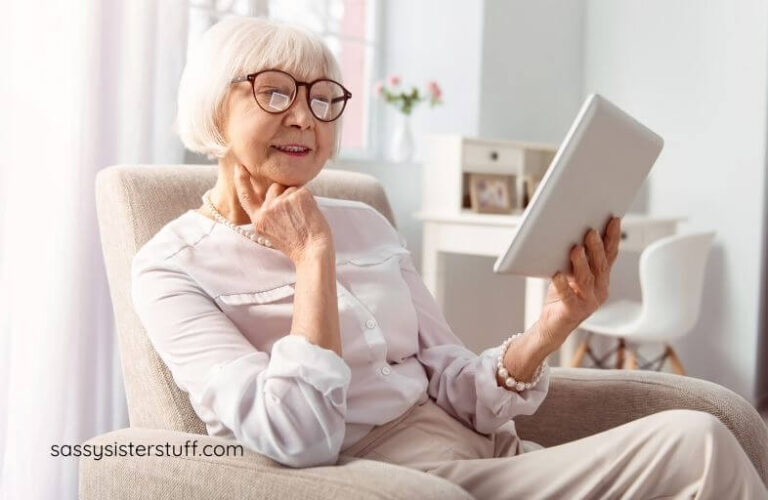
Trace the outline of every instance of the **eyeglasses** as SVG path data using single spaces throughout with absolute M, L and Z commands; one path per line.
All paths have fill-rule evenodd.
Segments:
M 323 78 L 308 82 L 299 82 L 290 74 L 281 70 L 269 69 L 231 80 L 231 84 L 247 81 L 251 83 L 254 98 L 261 109 L 269 113 L 278 114 L 286 111 L 293 103 L 298 93 L 298 86 L 307 86 L 307 102 L 313 116 L 317 119 L 324 122 L 330 122 L 339 118 L 344 110 L 347 102 L 353 95 L 340 84 L 334 80 Z

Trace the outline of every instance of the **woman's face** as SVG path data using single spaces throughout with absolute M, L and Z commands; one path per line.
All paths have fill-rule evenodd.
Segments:
M 223 106 L 224 116 L 223 132 L 231 147 L 224 160 L 229 163 L 237 162 L 243 165 L 265 189 L 272 181 L 288 186 L 301 186 L 316 176 L 330 157 L 333 147 L 335 123 L 318 121 L 311 113 L 306 100 L 307 86 L 299 86 L 297 95 L 292 105 L 285 112 L 278 114 L 269 113 L 261 109 L 254 99 L 250 82 L 246 81 L 231 85 Z M 307 153 L 300 155 L 287 153 L 277 148 L 288 145 L 301 145 L 310 149 Z M 319 73 L 304 81 L 312 81 L 323 76 Z M 293 75 L 299 81 L 304 80 Z

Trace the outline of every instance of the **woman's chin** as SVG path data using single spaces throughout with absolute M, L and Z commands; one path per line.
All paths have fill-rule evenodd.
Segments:
M 326 163 L 319 164 L 314 154 L 311 153 L 305 157 L 290 157 L 287 155 L 275 156 L 271 156 L 268 161 L 263 163 L 264 168 L 262 170 L 266 176 L 276 182 L 289 186 L 297 186 L 305 184 L 319 173 Z
M 300 186 L 305 184 L 315 176 L 311 173 L 315 171 L 309 169 L 298 171 L 294 170 L 291 172 L 287 172 L 283 169 L 279 170 L 286 173 L 286 175 L 276 175 L 272 177 L 273 182 L 276 182 L 286 186 Z
M 316 162 L 312 153 L 309 153 L 305 156 L 295 156 L 279 153 L 272 158 L 273 164 L 277 166 L 278 169 L 303 170 L 308 172 L 312 170 Z

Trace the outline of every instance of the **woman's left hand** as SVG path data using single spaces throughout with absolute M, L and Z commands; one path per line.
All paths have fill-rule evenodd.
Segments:
M 572 331 L 602 305 L 608 297 L 609 280 L 611 269 L 617 257 L 620 238 L 620 218 L 614 217 L 608 220 L 602 239 L 595 229 L 591 228 L 584 237 L 584 245 L 575 245 L 570 252 L 572 271 L 566 274 L 560 271 L 554 274 L 545 300 L 542 312 L 537 324 L 537 328 L 542 341 L 553 349 L 558 348 Z

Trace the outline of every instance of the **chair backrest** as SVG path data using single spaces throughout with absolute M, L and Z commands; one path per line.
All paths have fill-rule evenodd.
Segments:
M 206 434 L 205 426 L 192 409 L 188 396 L 177 387 L 169 371 L 155 351 L 132 305 L 130 274 L 132 260 L 138 250 L 167 223 L 188 210 L 201 206 L 201 195 L 215 183 L 218 171 L 218 165 L 118 165 L 105 168 L 96 175 L 95 189 L 97 212 L 104 258 L 114 312 L 131 426 L 165 429 Z M 314 195 L 362 201 L 377 209 L 395 226 L 394 216 L 383 188 L 376 178 L 366 174 L 325 168 L 306 185 Z
M 653 242 L 642 253 L 639 264 L 639 272 L 643 306 L 642 318 L 646 319 L 641 330 L 643 337 L 657 337 L 661 339 L 670 339 L 680 337 L 688 333 L 694 326 L 699 316 L 706 261 L 716 232 L 702 232 L 669 236 Z

